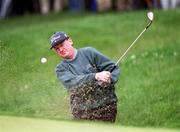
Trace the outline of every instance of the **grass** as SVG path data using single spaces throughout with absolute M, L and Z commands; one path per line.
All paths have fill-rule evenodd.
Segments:
M 49 50 L 50 45 L 48 39 L 53 32 L 61 30 L 67 32 L 73 39 L 75 47 L 79 48 L 86 46 L 90 46 L 94 47 L 111 58 L 116 61 L 120 55 L 146 26 L 148 21 L 146 17 L 146 10 L 139 12 L 117 13 L 94 14 L 73 14 L 69 13 L 59 14 L 53 14 L 45 16 L 34 16 L 16 17 L 3 20 L 0 21 L 0 42 L 1 46 L 0 77 L 0 115 L 10 115 L 25 116 L 43 118 L 48 118 L 62 120 L 71 120 L 72 118 L 69 109 L 69 101 L 66 91 L 56 78 L 54 71 L 55 65 L 61 61 L 53 52 Z M 152 25 L 145 33 L 141 39 L 137 43 L 120 64 L 121 72 L 121 76 L 116 87 L 116 91 L 119 99 L 118 106 L 118 116 L 115 124 L 129 126 L 149 126 L 158 127 L 179 128 L 180 116 L 179 112 L 180 100 L 179 94 L 180 90 L 179 84 L 180 76 L 180 37 L 180 29 L 179 25 L 180 17 L 180 9 L 172 11 L 161 11 L 155 10 L 155 20 Z M 47 57 L 48 62 L 44 64 L 40 64 L 41 57 Z
M 151 128 L 140 128 L 116 126 L 110 124 L 98 123 L 98 125 L 94 122 L 78 122 L 60 121 L 44 120 L 40 119 L 24 118 L 4 116 L 0 116 L 0 131 L 6 132 L 7 131 L 20 132 L 18 131 L 25 132 L 39 131 L 52 132 L 57 132 L 61 131 L 65 132 L 69 132 L 73 131 L 74 132 L 78 132 L 82 130 L 86 132 L 100 132 L 98 131 L 109 132 L 109 131 L 116 132 L 122 131 L 125 132 L 157 132 L 178 132 L 178 130 L 176 129 L 171 129 L 157 128 L 159 129 Z

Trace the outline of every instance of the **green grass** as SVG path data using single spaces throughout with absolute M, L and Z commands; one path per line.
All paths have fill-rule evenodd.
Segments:
M 111 58 L 116 61 L 118 58 L 143 29 L 147 25 L 148 21 L 146 17 L 146 10 L 140 12 L 93 14 L 73 14 L 69 13 L 61 14 L 54 14 L 46 16 L 30 16 L 10 18 L 5 20 L 0 20 L 0 42 L 1 46 L 0 77 L 0 115 L 13 115 L 66 120 L 72 119 L 69 109 L 69 103 L 68 96 L 65 90 L 56 78 L 54 70 L 55 66 L 61 60 L 48 48 L 50 47 L 48 39 L 53 32 L 59 30 L 66 31 L 73 39 L 75 47 L 79 48 L 86 46 L 90 46 L 94 47 Z M 120 64 L 121 74 L 116 90 L 119 99 L 118 106 L 118 115 L 116 124 L 131 126 L 145 126 L 164 127 L 179 128 L 180 116 L 179 105 L 180 107 L 180 87 L 179 83 L 180 77 L 180 28 L 179 24 L 180 18 L 180 9 L 172 11 L 154 11 L 155 15 L 155 19 L 152 25 Z M 46 64 L 41 64 L 40 60 L 44 55 L 48 60 Z
M 98 125 L 94 122 L 78 122 L 60 121 L 45 120 L 39 119 L 25 118 L 4 116 L 0 116 L 0 131 L 7 132 L 13 131 L 14 132 L 37 132 L 41 131 L 50 132 L 74 132 L 78 132 L 82 130 L 86 132 L 97 132 L 101 131 L 106 132 L 121 132 L 119 131 L 126 132 L 169 132 L 178 132 L 178 130 L 176 129 L 155 128 L 142 128 L 115 126 L 110 124 L 98 123 Z

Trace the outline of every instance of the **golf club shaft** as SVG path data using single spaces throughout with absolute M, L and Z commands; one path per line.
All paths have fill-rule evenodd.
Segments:
M 133 42 L 126 50 L 123 54 L 118 60 L 115 64 L 115 65 L 111 67 L 109 71 L 111 72 L 115 69 L 116 65 L 120 64 L 119 63 L 122 59 L 132 47 L 136 42 L 142 35 L 150 26 L 152 23 L 152 21 L 150 21 L 146 27 L 144 30 L 143 28 L 143 30 Z
M 133 46 L 136 42 L 142 35 L 146 30 L 146 27 L 138 36 L 134 41 L 126 50 L 123 54 L 118 60 L 115 65 L 117 65 L 127 53 Z

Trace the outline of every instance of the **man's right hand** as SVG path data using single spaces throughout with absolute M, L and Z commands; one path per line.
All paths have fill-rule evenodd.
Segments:
M 96 79 L 97 80 L 104 83 L 109 83 L 109 80 L 111 80 L 111 73 L 108 71 L 101 71 L 103 72 L 96 73 L 95 77 Z

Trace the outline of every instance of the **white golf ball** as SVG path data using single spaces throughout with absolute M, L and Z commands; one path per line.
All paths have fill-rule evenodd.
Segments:
M 48 60 L 44 57 L 41 58 L 41 63 L 46 63 L 47 61 Z

